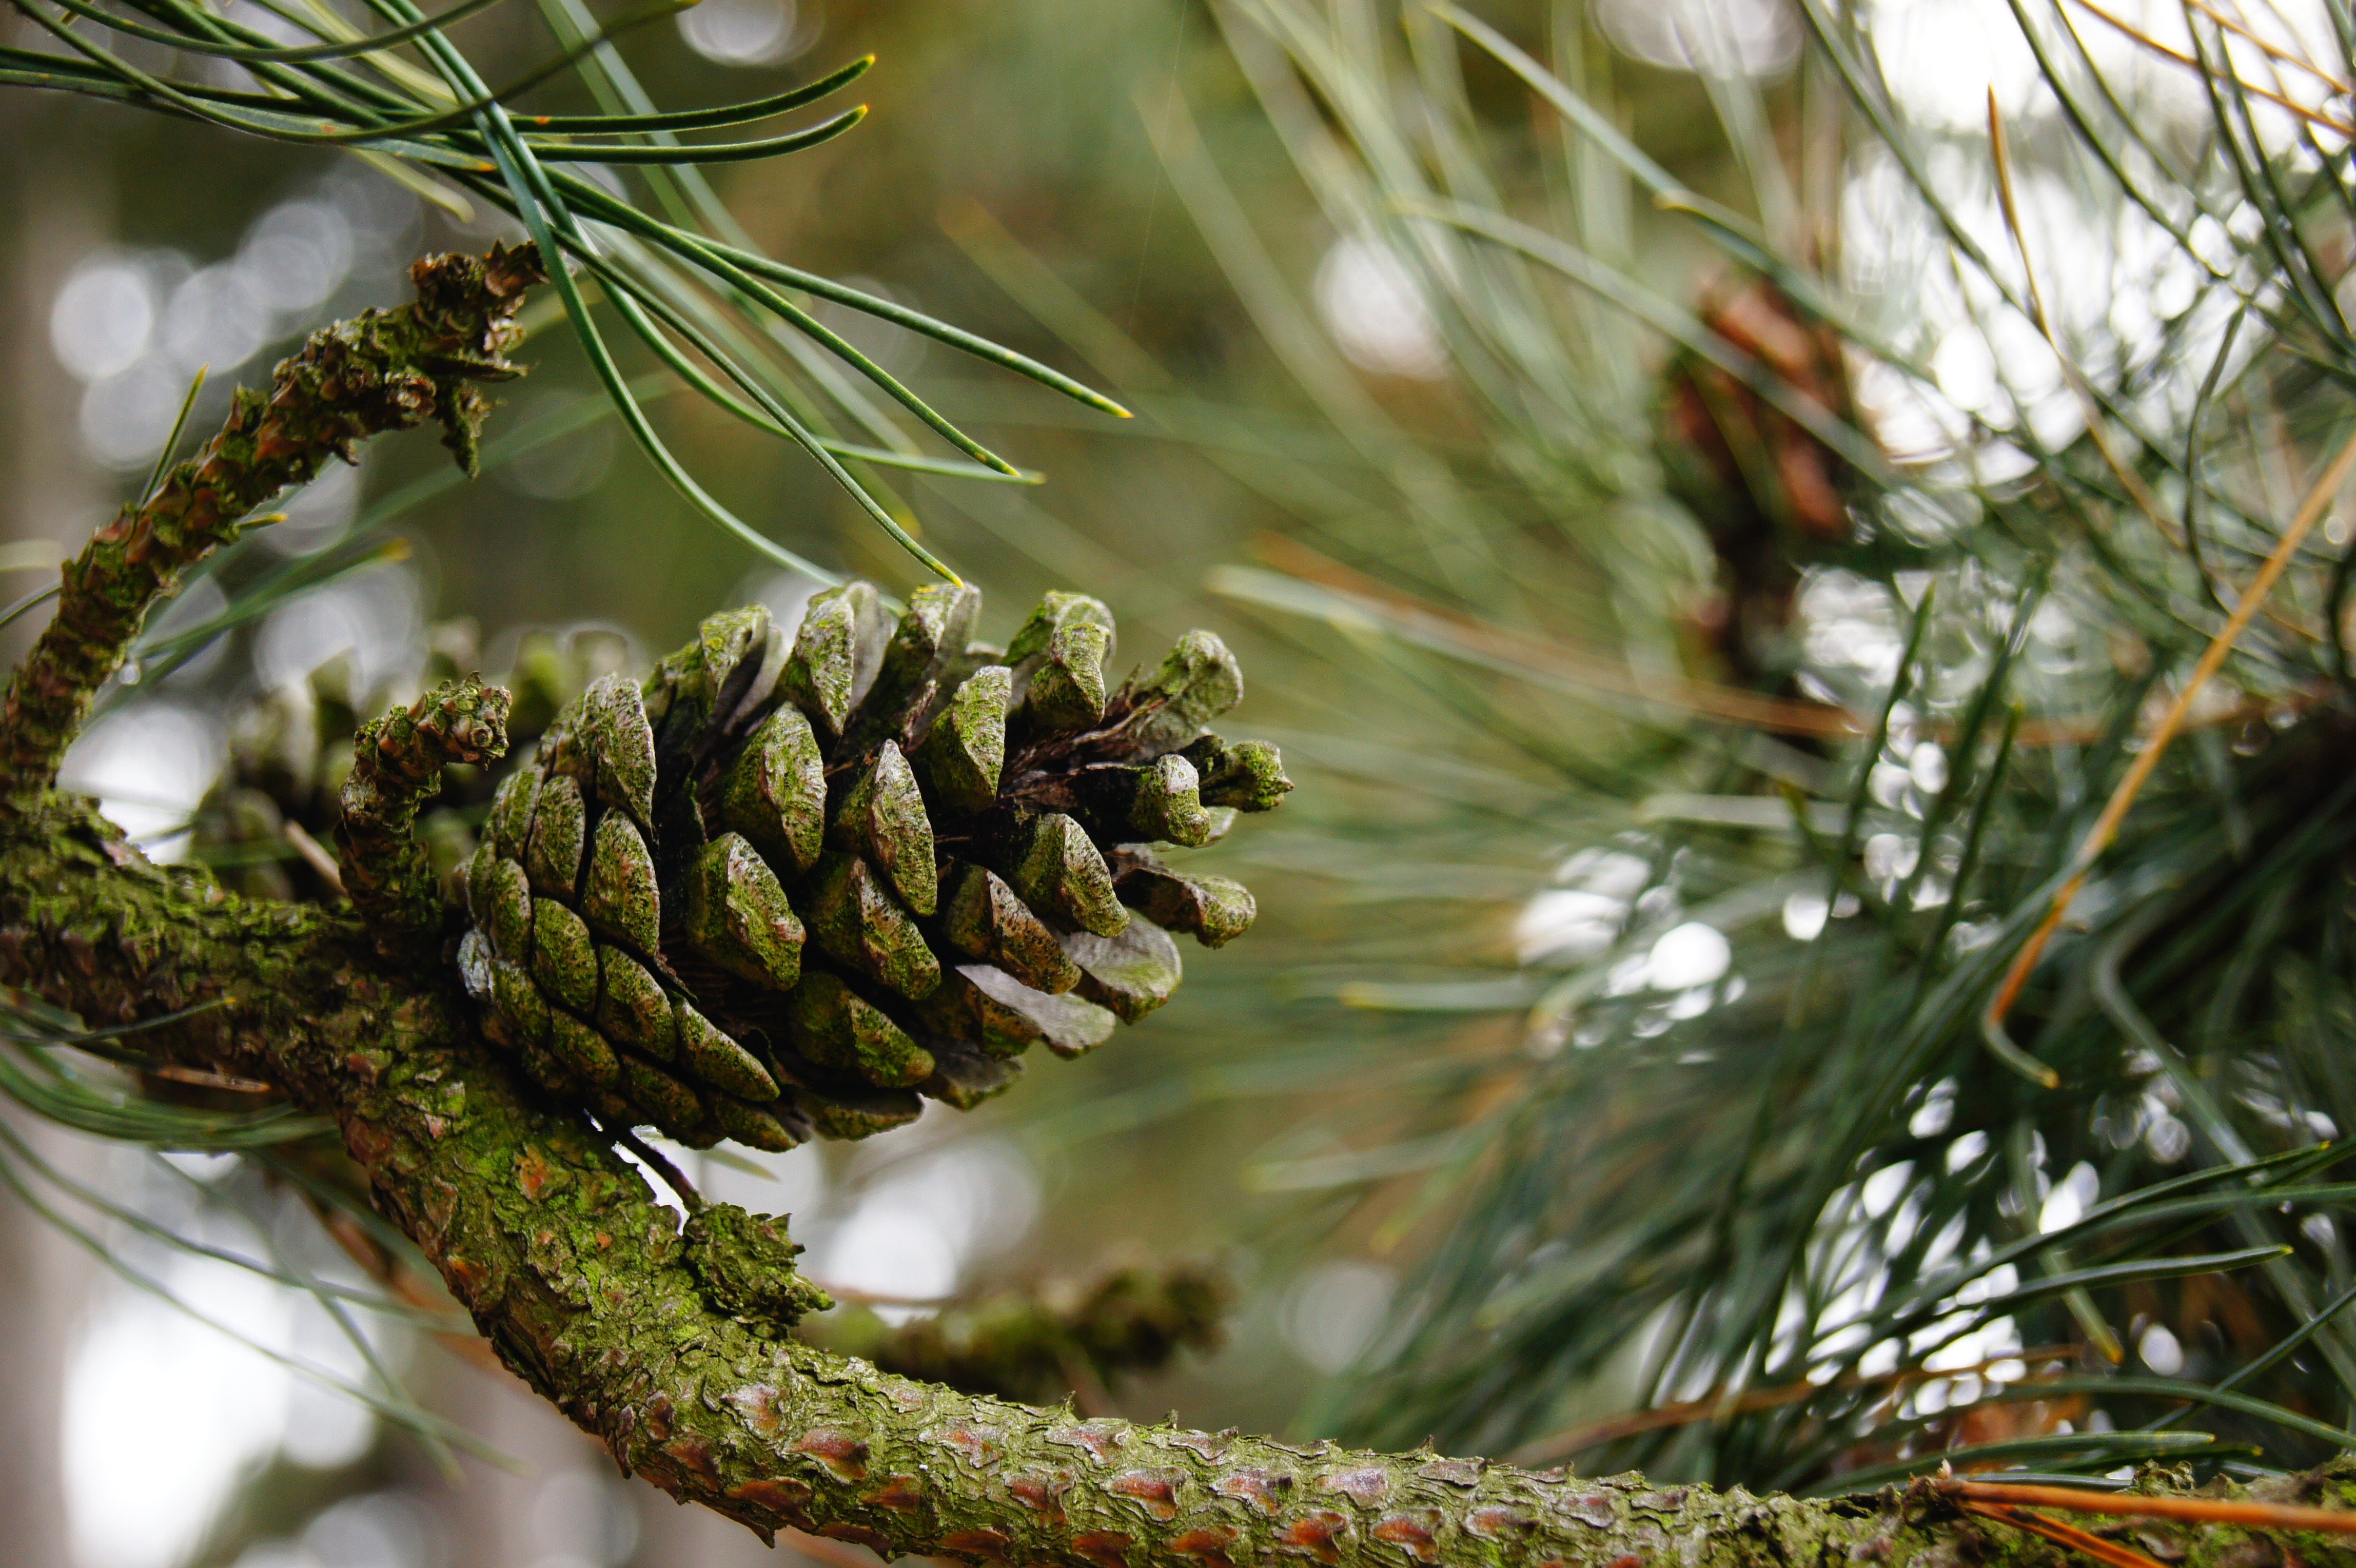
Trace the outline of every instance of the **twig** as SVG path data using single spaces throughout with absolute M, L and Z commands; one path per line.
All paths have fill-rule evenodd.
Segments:
M 334 856 L 297 821 L 288 817 L 283 823 L 283 835 L 299 857 L 337 896 L 344 896 L 345 890 L 339 868 Z
M 2072 873 L 2055 895 L 2048 914 L 2017 955 L 1983 1017 L 1983 1034 L 2019 1054 L 2002 1030 L 2004 1019 L 2097 860 L 2112 842 L 2122 821 L 2179 731 L 2206 682 L 2220 668 L 2356 463 L 2356 434 L 2351 435 L 2308 494 L 2278 543 L 2215 637 L 2120 782 L 2075 854 Z M 2059 1078 L 2044 1068 L 2044 1087 L 2058 1087 Z
M 1968 1515 L 1991 1520 L 2074 1550 L 2113 1568 L 2163 1568 L 2155 1559 L 2131 1548 L 2107 1541 L 2070 1525 L 2009 1508 L 1966 1500 L 1960 1505 Z
M 2074 1511 L 2356 1535 L 2356 1510 L 2328 1509 L 2293 1505 L 2217 1498 L 2143 1496 L 2047 1486 L 1942 1478 L 1933 1483 L 1938 1491 L 1963 1500 L 1990 1504 L 2054 1508 Z
M 691 1214 L 703 1208 L 703 1201 L 693 1185 L 671 1160 L 639 1139 L 631 1129 L 625 1127 L 605 1129 L 614 1142 L 657 1176 L 680 1199 L 686 1211 Z
M 2148 35 L 2091 0 L 2078 0 L 2078 4 L 2104 23 L 2161 57 L 2198 72 L 2204 69 L 2197 59 L 2162 44 Z M 2356 125 L 2334 119 L 2305 106 L 2289 98 L 2235 77 L 2237 86 L 2244 91 L 2272 102 L 2304 120 L 2343 135 L 2356 135 Z

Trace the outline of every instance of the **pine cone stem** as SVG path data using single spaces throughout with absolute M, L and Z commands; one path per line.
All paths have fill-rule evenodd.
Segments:
M 342 885 L 388 959 L 423 958 L 433 950 L 443 921 L 443 901 L 425 847 L 414 835 L 414 822 L 423 804 L 439 791 L 442 768 L 453 764 L 479 765 L 505 754 L 509 693 L 470 676 L 429 691 L 412 706 L 364 725 L 355 740 L 355 764 L 343 787 L 336 834 Z
M 529 244 L 480 258 L 444 255 L 423 258 L 412 270 L 419 297 L 411 305 L 340 322 L 314 334 L 298 352 L 278 364 L 269 393 L 239 388 L 223 428 L 198 455 L 171 468 L 153 493 L 126 505 L 65 568 L 56 616 L 12 682 L 0 719 L 0 814 L 16 814 L 50 786 L 98 692 L 122 667 L 152 605 L 177 590 L 182 574 L 243 532 L 252 512 L 284 489 L 313 480 L 332 456 L 351 460 L 361 439 L 436 419 L 460 465 L 471 473 L 487 403 L 473 383 L 520 374 L 501 354 L 514 340 L 513 316 L 527 288 L 543 278 L 538 252 Z

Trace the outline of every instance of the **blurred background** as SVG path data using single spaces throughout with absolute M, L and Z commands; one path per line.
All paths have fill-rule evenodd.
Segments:
M 1829 51 L 1786 0 L 1495 0 L 1480 48 L 1426 9 L 1363 3 L 708 1 L 629 35 L 623 54 L 665 107 L 758 96 L 874 52 L 864 125 L 819 150 L 712 175 L 761 250 L 1006 343 L 1121 398 L 1124 423 L 876 319 L 821 304 L 819 317 L 1042 485 L 886 474 L 925 543 L 988 592 L 984 634 L 1002 639 L 1046 588 L 1094 593 L 1119 617 L 1123 669 L 1199 625 L 1237 647 L 1249 691 L 1229 733 L 1278 739 L 1301 789 L 1206 862 L 1252 882 L 1261 922 L 1232 949 L 1196 953 L 1176 1000 L 1101 1052 L 873 1144 L 678 1159 L 710 1195 L 791 1217 L 810 1275 L 893 1319 L 1139 1258 L 1200 1260 L 1234 1283 L 1223 1343 L 1087 1396 L 1136 1417 L 1508 1450 L 1590 1419 L 1719 1387 L 1679 1287 L 1657 1272 L 1584 1329 L 1559 1315 L 1647 1247 L 1704 1270 L 1710 1218 L 1740 1200 L 1697 1180 L 1639 1241 L 1595 1218 L 1667 1192 L 1688 1148 L 1738 1146 L 1726 1032 L 1757 1037 L 1856 896 L 1809 877 L 1783 800 L 1811 799 L 1891 907 L 1937 915 L 1954 886 L 1950 752 L 1980 677 L 2017 654 L 2040 712 L 2109 702 L 2126 669 L 2103 585 L 1940 633 L 1946 681 L 1897 703 L 1931 571 L 1981 571 L 1957 606 L 2012 601 L 2029 552 L 1946 544 L 2006 515 L 1989 496 L 2086 444 L 2087 407 L 2057 336 L 2145 414 L 2197 425 L 2203 373 L 2250 363 L 2214 179 L 2201 81 L 2079 9 L 2070 39 L 2151 147 L 2198 173 L 2152 210 L 2089 183 L 2034 39 L 2000 0 L 1885 0 L 1839 10 Z M 335 1294 L 273 1282 L 158 1240 L 159 1228 L 356 1289 L 365 1282 L 295 1193 L 239 1159 L 104 1146 L 28 1123 L 22 1153 L 91 1196 L 77 1233 L 0 1192 L 0 1500 L 12 1561 L 45 1568 L 716 1568 L 765 1554 L 750 1535 L 637 1486 L 448 1326 L 380 1313 L 349 1332 Z M 758 599 L 789 618 L 816 585 L 725 539 L 677 498 L 613 421 L 562 318 L 541 310 L 472 485 L 423 436 L 378 443 L 166 605 L 68 771 L 155 855 L 206 858 L 262 891 L 304 888 L 300 837 L 241 818 L 237 786 L 278 768 L 316 800 L 336 737 L 454 668 L 561 696 L 602 668 L 642 668 L 714 609 Z M 404 297 L 411 259 L 520 233 L 416 173 L 49 94 L 0 93 L 0 593 L 37 588 L 147 474 L 199 366 L 195 432 L 314 326 Z M 672 450 L 737 514 L 809 559 L 905 592 L 921 573 L 808 458 L 685 393 L 648 402 Z M 2057 1226 L 2195 1146 L 2191 1112 L 2104 1047 L 2113 1101 L 2071 1102 L 2090 1153 L 2041 1126 L 1972 1224 Z M 1957 1185 L 1989 1168 L 1974 1096 L 2001 1077 L 1969 1046 L 1868 1095 Z M 1915 1423 L 2018 1379 L 2039 1324 L 1987 1316 L 1933 1345 Z M 2006 306 L 2019 273 L 1987 161 L 1990 103 L 2012 118 L 2052 326 Z M 2145 1370 L 2182 1372 L 2231 1311 L 2169 1301 L 2120 1320 Z M 530 10 L 498 6 L 454 30 L 496 81 L 549 52 Z M 2252 135 L 2288 141 L 2340 90 L 2272 56 Z M 1904 1166 L 1826 1199 L 1930 1240 Z M 1826 1345 L 1880 1294 L 1839 1264 L 1807 1319 Z M 1927 950 L 1965 959 L 1992 940 L 1997 913 L 1957 903 Z M 1772 1463 L 1672 1450 L 1666 1471 L 1772 1477 Z M 2329 1135 L 2277 1095 L 2261 1149 Z M 1825 307 L 1886 356 L 1846 349 L 1794 296 Z M 852 1568 L 862 1551 L 794 1538 L 777 1550 Z M 1880 717 L 1854 798 L 1837 764 Z M 441 1463 L 415 1427 L 470 1435 Z M 124 56 L 162 70 L 170 51 L 125 37 Z M 533 107 L 588 102 L 559 81 Z

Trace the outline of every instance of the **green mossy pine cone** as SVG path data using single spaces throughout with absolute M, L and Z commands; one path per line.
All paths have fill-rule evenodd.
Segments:
M 466 881 L 472 920 L 458 961 L 489 1034 L 545 1089 L 615 1125 L 650 1124 L 680 1142 L 788 1148 L 813 1135 L 860 1138 L 914 1119 L 926 1096 L 964 1110 L 1012 1085 L 1033 1043 L 1066 1058 L 1085 1053 L 1169 998 L 1182 976 L 1173 929 L 1216 947 L 1249 926 L 1253 900 L 1238 883 L 1168 867 L 1152 846 L 1206 844 L 1243 811 L 1271 810 L 1290 787 L 1273 746 L 1222 741 L 1205 726 L 1241 698 L 1237 661 L 1215 635 L 1191 631 L 1160 666 L 1112 689 L 1103 671 L 1115 631 L 1106 607 L 1081 595 L 1050 594 L 1003 651 L 971 640 L 980 596 L 965 585 L 919 588 L 895 624 L 872 585 L 855 583 L 818 595 L 791 633 L 757 606 L 713 616 L 641 683 L 606 675 L 555 714 L 533 756 L 500 785 Z

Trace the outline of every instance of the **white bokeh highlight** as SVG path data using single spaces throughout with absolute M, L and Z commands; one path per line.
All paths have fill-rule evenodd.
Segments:
M 1394 251 L 1379 238 L 1365 235 L 1344 235 L 1328 249 L 1316 270 L 1312 292 L 1319 317 L 1341 350 L 1357 367 L 1379 374 L 1427 379 L 1440 376 L 1447 368 L 1448 354 L 1419 284 Z

